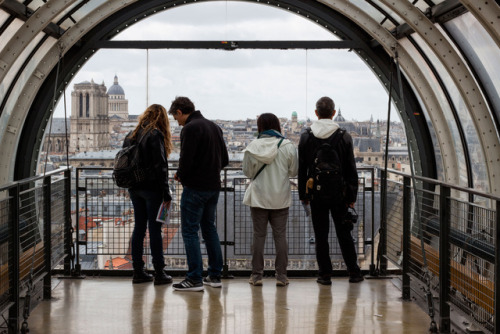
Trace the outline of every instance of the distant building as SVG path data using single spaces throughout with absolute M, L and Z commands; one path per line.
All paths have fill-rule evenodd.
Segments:
M 293 111 L 295 112 L 292 112 L 291 123 L 291 129 L 293 132 L 297 131 L 298 127 L 298 122 L 297 118 L 298 118 L 297 112 Z
M 72 93 L 71 123 L 71 127 L 69 149 L 69 153 L 88 152 L 92 152 L 109 149 L 110 147 L 110 138 L 108 108 L 108 96 L 104 82 L 100 85 L 96 84 L 92 81 L 90 82 L 86 81 L 74 85 L 74 89 Z
M 109 88 L 107 92 L 108 96 L 108 106 L 109 126 L 110 124 L 109 132 L 111 133 L 125 121 L 129 121 L 128 105 L 128 101 L 125 97 L 125 93 L 123 88 L 118 84 L 118 78 L 115 74 L 113 85 Z
M 47 126 L 47 133 L 50 133 L 50 136 L 46 136 L 44 143 L 42 147 L 42 152 L 46 152 L 50 155 L 65 154 L 67 145 L 67 139 L 69 136 L 71 130 L 70 125 L 70 120 L 62 118 L 53 118 Z

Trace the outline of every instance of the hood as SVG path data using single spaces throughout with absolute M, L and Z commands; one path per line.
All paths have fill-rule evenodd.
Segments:
M 313 134 L 316 138 L 323 139 L 329 138 L 338 128 L 339 130 L 339 125 L 332 120 L 330 119 L 320 119 L 318 120 L 313 122 L 311 126 L 311 130 Z
M 282 139 L 274 137 L 264 137 L 255 140 L 251 142 L 243 152 L 251 154 L 254 158 L 261 162 L 265 164 L 270 164 L 276 157 L 278 153 L 278 146 L 277 148 L 278 142 Z M 284 141 L 281 146 L 285 145 L 285 139 Z

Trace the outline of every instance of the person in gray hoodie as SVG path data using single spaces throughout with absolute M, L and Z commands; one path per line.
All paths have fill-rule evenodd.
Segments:
M 291 187 L 289 178 L 297 176 L 298 168 L 298 160 L 297 151 L 293 143 L 282 135 L 279 119 L 273 113 L 265 113 L 259 116 L 257 123 L 259 134 L 257 139 L 251 142 L 244 151 L 243 166 L 243 173 L 252 180 L 245 193 L 243 203 L 250 207 L 253 223 L 253 237 L 252 272 L 249 283 L 255 286 L 261 286 L 264 267 L 264 248 L 268 221 L 271 226 L 276 249 L 276 258 L 275 263 L 277 286 L 285 286 L 289 284 L 287 276 L 288 254 L 288 246 L 286 236 L 286 229 L 291 201 Z
M 357 254 L 351 233 L 353 224 L 344 223 L 344 219 L 349 207 L 353 208 L 357 197 L 358 177 L 354 156 L 352 138 L 347 132 L 339 129 L 339 125 L 332 120 L 335 114 L 335 106 L 333 100 L 328 97 L 322 97 L 317 101 L 315 113 L 318 118 L 308 129 L 302 133 L 299 143 L 299 174 L 298 179 L 299 197 L 303 204 L 310 204 L 312 222 L 315 235 L 316 256 L 319 269 L 319 275 L 317 282 L 324 285 L 331 285 L 332 265 L 330 257 L 328 237 L 330 228 L 329 216 L 332 215 L 339 244 L 349 275 L 349 281 L 354 284 L 363 280 L 360 269 L 357 263 Z M 326 142 L 333 143 L 334 137 L 339 130 L 340 138 L 335 148 L 340 159 L 343 181 L 342 200 L 326 202 L 312 198 L 308 194 L 308 182 L 313 172 L 313 161 L 319 146 Z

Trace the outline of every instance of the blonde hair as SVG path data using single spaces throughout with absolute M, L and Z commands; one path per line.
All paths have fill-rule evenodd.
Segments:
M 169 121 L 166 110 L 162 105 L 156 104 L 152 104 L 139 116 L 138 120 L 138 124 L 130 137 L 134 139 L 141 128 L 143 133 L 146 133 L 154 129 L 158 129 L 162 133 L 164 137 L 164 145 L 167 158 L 170 154 L 173 146 L 171 140 L 171 135 Z

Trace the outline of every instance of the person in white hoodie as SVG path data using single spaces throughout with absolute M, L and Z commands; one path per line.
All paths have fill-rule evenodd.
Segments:
M 358 183 L 358 176 L 354 156 L 352 138 L 345 130 L 340 130 L 338 124 L 333 121 L 335 113 L 335 106 L 333 100 L 328 97 L 322 97 L 317 101 L 315 113 L 318 118 L 311 127 L 302 133 L 299 143 L 299 173 L 298 177 L 299 199 L 306 205 L 310 203 L 312 223 L 315 235 L 316 256 L 319 269 L 318 283 L 324 285 L 331 285 L 332 266 L 330 255 L 328 238 L 330 229 L 330 214 L 333 219 L 339 244 L 349 275 L 349 282 L 356 283 L 364 280 L 357 262 L 357 254 L 351 232 L 353 228 L 352 223 L 347 223 L 344 218 L 349 207 L 353 208 L 357 197 Z M 311 196 L 312 185 L 313 181 L 314 166 L 313 162 L 317 157 L 318 147 L 326 143 L 334 146 L 340 161 L 343 181 L 342 190 L 333 197 L 338 199 L 325 201 Z
M 244 195 L 243 204 L 250 206 L 253 226 L 252 272 L 249 283 L 255 286 L 261 286 L 264 268 L 264 248 L 268 221 L 271 226 L 276 249 L 275 269 L 276 273 L 276 286 L 285 286 L 289 284 L 287 276 L 288 254 L 288 246 L 286 236 L 286 230 L 291 200 L 291 186 L 289 178 L 298 175 L 298 156 L 297 151 L 293 143 L 282 135 L 279 119 L 273 113 L 265 113 L 259 116 L 257 123 L 259 134 L 257 139 L 251 142 L 244 151 L 243 166 L 243 173 L 252 180 Z

